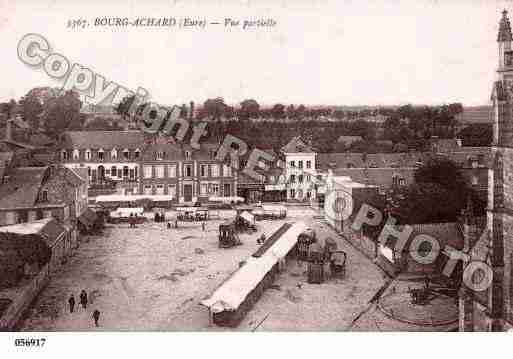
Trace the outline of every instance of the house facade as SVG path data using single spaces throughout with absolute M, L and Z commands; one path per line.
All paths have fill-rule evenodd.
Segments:
M 170 199 L 176 203 L 190 203 L 206 201 L 211 197 L 228 197 L 235 196 L 237 192 L 237 172 L 228 164 L 218 161 L 215 157 L 218 144 L 202 143 L 200 149 L 195 149 L 188 145 L 180 145 L 173 143 L 162 143 L 157 139 L 156 143 L 149 144 L 143 151 L 140 167 L 140 193 L 150 195 L 163 195 L 171 197 Z
M 299 200 L 300 201 L 308 201 L 316 198 L 316 192 L 315 179 L 317 175 L 316 166 L 316 158 L 317 154 L 314 149 L 298 136 L 291 139 L 281 150 L 285 159 L 285 175 L 286 181 L 287 201 Z
M 90 185 L 89 189 L 106 190 L 110 189 L 115 192 L 125 194 L 129 193 L 137 194 L 139 190 L 140 166 L 141 155 L 145 144 L 144 134 L 137 130 L 129 131 L 69 131 L 64 133 L 58 147 L 60 162 L 68 168 L 86 168 Z

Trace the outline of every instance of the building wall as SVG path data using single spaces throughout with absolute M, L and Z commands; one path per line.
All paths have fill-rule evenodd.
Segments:
M 316 167 L 316 153 L 285 153 L 285 159 L 286 163 L 285 168 L 285 175 L 287 183 L 286 187 L 287 189 L 287 200 L 294 200 L 315 199 L 316 195 L 315 186 L 313 180 L 317 174 Z M 310 168 L 307 168 L 307 161 L 310 161 Z M 302 183 L 300 183 L 300 176 L 302 176 Z M 310 175 L 310 180 L 308 180 L 308 175 Z

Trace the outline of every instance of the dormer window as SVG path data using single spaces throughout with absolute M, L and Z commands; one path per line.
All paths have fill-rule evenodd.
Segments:
M 123 157 L 125 160 L 129 160 L 130 158 L 130 153 L 128 149 L 124 149 L 123 152 Z
M 89 149 L 88 148 L 85 152 L 85 158 L 86 160 L 90 160 L 91 158 L 91 150 Z
M 155 156 L 156 160 L 163 160 L 165 156 L 165 152 L 161 151 L 156 151 Z
M 80 155 L 79 152 L 79 150 L 78 149 L 74 149 L 73 152 L 73 158 L 74 160 L 78 160 Z
M 111 159 L 117 159 L 117 151 L 115 148 L 111 150 Z
M 188 159 L 191 157 L 191 152 L 189 151 L 185 151 L 185 158 Z
M 68 155 L 66 150 L 62 150 L 61 153 L 61 160 L 65 161 L 66 160 L 68 159 Z
M 140 157 L 140 150 L 138 149 L 136 149 L 134 153 L 134 158 L 137 159 Z
M 98 152 L 98 159 L 101 161 L 105 160 L 104 159 L 104 151 L 103 149 L 99 149 Z

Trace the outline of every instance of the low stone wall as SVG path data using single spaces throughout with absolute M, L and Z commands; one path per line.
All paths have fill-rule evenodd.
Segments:
M 49 266 L 47 263 L 33 279 L 20 290 L 20 293 L 13 301 L 5 311 L 0 319 L 0 331 L 12 331 L 16 326 L 24 313 L 39 293 L 48 283 L 50 278 L 49 271 Z

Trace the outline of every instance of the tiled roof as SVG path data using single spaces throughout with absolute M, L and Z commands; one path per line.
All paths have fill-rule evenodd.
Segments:
M 415 168 L 339 168 L 332 171 L 335 176 L 346 176 L 350 177 L 352 181 L 368 185 L 372 185 L 390 187 L 393 185 L 393 177 L 396 175 L 405 180 L 406 185 L 413 183 L 414 179 Z
M 95 148 L 110 149 L 114 148 L 121 149 L 127 148 L 131 149 L 142 148 L 144 141 L 144 135 L 142 131 L 136 130 L 131 130 L 129 131 L 68 131 L 63 134 L 61 143 L 61 147 L 70 149 L 75 148 L 82 149 Z
M 485 123 L 492 123 L 492 116 L 493 110 L 491 106 L 476 106 L 474 107 L 465 107 L 462 113 L 456 114 L 455 118 L 460 125 L 465 125 Z M 498 87 L 501 87 L 501 89 L 497 89 L 502 93 L 502 84 Z
M 420 152 L 388 153 L 367 154 L 359 153 L 341 152 L 343 153 L 321 153 L 317 155 L 317 162 L 318 166 L 321 170 L 325 170 L 329 168 L 346 168 L 350 167 L 357 168 L 371 167 L 376 168 L 405 167 L 415 167 L 418 162 L 423 162 L 431 154 Z
M 34 205 L 37 199 L 42 182 L 47 172 L 48 167 L 28 167 L 24 168 L 15 168 L 10 172 L 8 181 L 0 186 L 0 208 L 30 207 Z
M 32 234 L 36 235 L 40 235 L 43 240 L 48 246 L 52 247 L 55 241 L 60 235 L 66 231 L 66 229 L 58 223 L 55 219 L 51 218 L 45 218 L 45 219 L 5 226 L 0 227 L 0 233 L 12 233 L 20 235 L 28 235 Z

